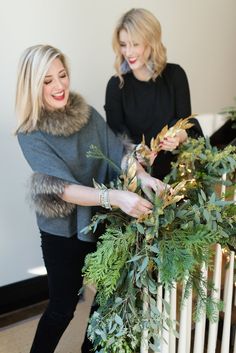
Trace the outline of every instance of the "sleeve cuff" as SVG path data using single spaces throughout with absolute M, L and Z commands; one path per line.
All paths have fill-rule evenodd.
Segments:
M 30 198 L 32 202 L 37 213 L 44 216 L 48 218 L 54 218 L 58 217 L 62 218 L 67 216 L 71 214 L 76 207 L 76 205 L 65 201 L 60 198 L 59 195 L 63 194 L 65 186 L 69 184 L 63 180 L 56 177 L 42 174 L 38 173 L 34 173 L 31 178 L 30 183 Z

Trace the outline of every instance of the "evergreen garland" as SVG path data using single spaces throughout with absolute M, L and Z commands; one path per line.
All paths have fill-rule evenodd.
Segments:
M 84 269 L 86 283 L 93 283 L 97 289 L 97 300 L 100 306 L 90 320 L 88 333 L 96 348 L 96 352 L 107 353 L 131 353 L 139 351 L 141 343 L 141 336 L 144 329 L 148 330 L 149 346 L 154 350 L 158 350 L 163 326 L 174 330 L 175 324 L 165 317 L 164 313 L 160 312 L 157 305 L 157 301 L 161 301 L 167 313 L 170 309 L 168 304 L 162 297 L 158 296 L 158 289 L 160 285 L 170 289 L 176 281 L 181 286 L 184 298 L 188 297 L 190 289 L 200 298 L 193 309 L 197 320 L 204 309 L 209 320 L 215 320 L 217 311 L 221 306 L 221 302 L 214 302 L 209 295 L 209 291 L 213 287 L 206 282 L 201 269 L 202 264 L 212 267 L 213 244 L 219 243 L 224 246 L 236 246 L 236 205 L 231 201 L 225 201 L 214 192 L 216 183 L 222 183 L 222 175 L 228 173 L 232 178 L 224 182 L 231 186 L 236 167 L 236 147 L 228 146 L 222 152 L 211 146 L 208 139 L 200 138 L 198 140 L 190 139 L 179 148 L 177 162 L 173 164 L 172 172 L 165 180 L 172 184 L 172 192 L 166 190 L 162 197 L 153 196 L 154 208 L 152 213 L 137 220 L 132 218 L 116 209 L 106 214 L 96 214 L 88 228 L 95 230 L 98 223 L 106 221 L 106 230 L 100 239 L 96 252 L 87 256 Z M 128 187 L 130 175 L 134 186 L 134 171 L 131 163 L 128 169 L 131 173 L 123 173 L 122 177 L 111 183 L 110 187 L 119 189 Z M 135 182 L 135 192 L 142 194 L 139 184 Z M 145 302 L 148 309 L 143 308 Z M 92 155 L 96 158 L 96 153 Z

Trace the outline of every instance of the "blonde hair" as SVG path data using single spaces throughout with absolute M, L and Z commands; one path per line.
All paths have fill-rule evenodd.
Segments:
M 151 54 L 149 59 L 151 63 L 151 76 L 154 81 L 157 76 L 161 74 L 166 65 L 167 58 L 166 57 L 166 49 L 163 44 L 161 40 L 161 26 L 158 20 L 152 13 L 145 9 L 139 8 L 134 8 L 124 14 L 120 19 L 114 31 L 112 43 L 114 52 L 116 56 L 114 65 L 117 75 L 120 80 L 120 87 L 122 87 L 124 82 L 122 74 L 121 66 L 125 59 L 121 53 L 120 46 L 120 42 L 119 37 L 120 31 L 124 29 L 128 34 L 133 41 L 138 38 L 142 39 L 145 45 L 150 46 L 151 50 Z M 145 64 L 149 67 L 148 63 Z
M 18 118 L 18 124 L 15 133 L 20 132 L 29 132 L 34 130 L 40 115 L 43 105 L 42 95 L 44 78 L 53 60 L 57 58 L 60 59 L 68 75 L 69 75 L 68 65 L 64 54 L 59 50 L 49 45 L 36 45 L 28 48 L 24 51 L 20 59 L 18 70 L 18 74 L 16 92 L 16 97 L 15 106 Z

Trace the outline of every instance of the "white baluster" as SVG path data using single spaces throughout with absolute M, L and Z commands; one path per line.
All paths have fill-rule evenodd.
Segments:
M 182 301 L 180 311 L 180 321 L 179 336 L 178 353 L 187 353 L 188 330 L 187 329 L 189 323 L 188 320 L 188 300 L 184 299 L 185 286 L 184 284 L 182 291 Z M 187 278 L 186 281 L 187 283 Z
M 163 304 L 162 306 L 163 302 L 162 298 L 163 296 L 163 286 L 161 285 L 159 285 L 157 291 L 157 308 L 160 313 L 161 314 L 163 310 Z M 161 281 L 160 278 L 160 274 L 158 274 L 158 283 L 162 282 Z M 153 353 L 161 353 L 161 351 L 156 351 Z M 160 343 L 160 349 L 161 347 L 161 341 Z
M 222 251 L 221 247 L 218 243 L 216 246 L 215 255 L 214 265 L 213 282 L 214 290 L 213 290 L 211 295 L 213 300 L 217 301 L 220 299 L 221 283 L 222 262 Z M 218 327 L 219 311 L 217 314 L 217 319 L 215 322 L 211 322 L 209 325 L 208 348 L 206 353 L 215 353 L 217 338 Z
M 163 316 L 164 316 L 162 331 L 162 336 L 161 349 L 161 353 L 169 353 L 169 327 L 166 323 L 165 321 L 169 318 L 169 315 L 164 304 Z M 170 292 L 166 287 L 165 289 L 165 297 L 166 305 L 170 305 Z
M 191 339 L 192 321 L 192 287 L 190 290 L 189 296 L 187 300 L 187 328 L 186 345 L 186 353 L 190 353 L 191 343 Z
M 233 286 L 234 268 L 234 252 L 230 252 L 230 260 L 229 267 L 227 270 L 229 274 L 228 279 L 227 288 L 224 288 L 224 290 L 227 290 L 227 293 L 225 301 L 225 311 L 224 315 L 223 332 L 222 338 L 221 353 L 224 353 L 229 352 L 230 334 L 231 319 L 232 305 Z
M 176 314 L 177 298 L 177 294 L 176 283 L 173 283 L 173 287 L 171 289 L 170 306 L 171 304 L 170 311 L 170 318 L 172 322 L 173 326 L 173 330 L 176 330 Z M 176 337 L 172 330 L 170 330 L 169 335 L 169 353 L 175 353 L 176 351 Z
M 226 186 L 227 185 L 222 184 L 221 187 L 221 196 L 223 200 L 225 200 Z M 226 181 L 227 177 L 227 174 L 226 173 L 222 175 L 222 180 L 225 181 Z
M 201 315 L 201 316 L 197 322 L 196 321 L 195 330 L 194 345 L 194 349 L 193 353 L 203 353 L 204 351 L 204 345 L 205 331 L 206 317 L 205 306 Z M 201 270 L 202 272 L 203 280 L 206 281 L 207 281 L 207 269 L 204 263 Z M 204 293 L 206 296 L 207 292 L 207 288 L 204 288 Z M 200 299 L 197 300 L 200 301 Z

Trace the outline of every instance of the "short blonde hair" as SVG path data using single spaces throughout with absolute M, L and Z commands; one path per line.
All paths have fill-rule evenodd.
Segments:
M 60 59 L 69 76 L 69 72 L 68 65 L 64 54 L 56 48 L 49 45 L 36 45 L 28 48 L 24 51 L 20 59 L 18 71 L 16 94 L 16 101 L 15 105 L 18 118 L 18 122 L 16 132 L 30 132 L 34 129 L 40 116 L 41 111 L 43 107 L 42 92 L 44 79 L 49 68 L 53 60 L 57 58 Z
M 145 9 L 139 8 L 134 8 L 125 13 L 120 19 L 114 31 L 112 43 L 114 52 L 116 56 L 114 65 L 117 75 L 120 80 L 120 85 L 122 88 L 124 80 L 123 81 L 121 66 L 124 61 L 123 55 L 121 54 L 119 37 L 120 31 L 124 29 L 128 34 L 133 41 L 138 38 L 142 39 L 145 45 L 150 46 L 151 50 L 150 60 L 152 64 L 152 79 L 155 80 L 157 76 L 161 74 L 166 65 L 167 58 L 166 57 L 166 49 L 163 44 L 161 40 L 161 26 L 158 20 L 152 13 Z

